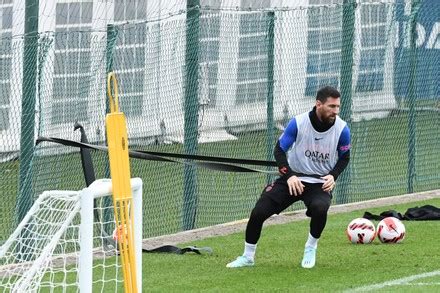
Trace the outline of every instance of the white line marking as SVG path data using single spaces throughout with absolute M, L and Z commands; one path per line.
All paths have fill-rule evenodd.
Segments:
M 347 292 L 361 292 L 370 291 L 383 288 L 389 286 L 401 285 L 405 285 L 412 281 L 424 278 L 440 275 L 440 270 L 436 271 L 434 271 L 416 275 L 414 275 L 407 277 L 399 279 L 388 281 L 382 283 L 374 284 L 373 285 L 360 287 L 349 290 L 344 291 Z
M 417 283 L 413 283 L 403 284 L 401 285 L 410 286 L 439 286 L 440 284 L 440 282 L 432 283 L 426 283 L 421 282 Z

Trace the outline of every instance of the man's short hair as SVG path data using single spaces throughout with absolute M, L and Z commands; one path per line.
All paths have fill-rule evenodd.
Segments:
M 326 86 L 318 90 L 316 98 L 316 100 L 322 101 L 320 102 L 325 103 L 328 97 L 337 98 L 338 98 L 341 96 L 339 91 L 333 87 L 329 86 Z

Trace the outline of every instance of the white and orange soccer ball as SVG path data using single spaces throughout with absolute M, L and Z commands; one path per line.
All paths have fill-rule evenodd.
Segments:
M 123 242 L 127 237 L 127 229 L 126 225 L 120 225 L 114 229 L 113 234 L 113 240 L 118 243 L 119 242 Z
M 370 243 L 375 239 L 376 233 L 375 227 L 373 223 L 369 220 L 364 218 L 356 218 L 349 223 L 346 230 L 346 234 L 349 240 L 350 241 L 355 244 L 366 244 Z
M 399 243 L 403 241 L 405 237 L 406 231 L 404 224 L 398 219 L 394 217 L 387 217 L 380 221 L 377 227 L 377 232 L 379 240 L 383 243 Z

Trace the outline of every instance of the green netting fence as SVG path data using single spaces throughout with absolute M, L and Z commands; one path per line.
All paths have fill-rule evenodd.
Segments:
M 440 188 L 440 40 L 438 34 L 440 15 L 437 1 L 309 1 L 308 5 L 293 4 L 289 7 L 265 7 L 263 1 L 255 7 L 208 5 L 170 6 L 175 10 L 148 17 L 145 1 L 138 0 L 104 5 L 113 1 L 74 1 L 54 5 L 52 21 L 42 22 L 47 28 L 39 28 L 39 34 L 32 34 L 32 25 L 24 22 L 26 12 L 50 19 L 50 12 L 39 14 L 25 6 L 25 11 L 13 9 L 16 1 L 6 1 L 0 8 L 3 13 L 0 49 L 0 173 L 0 241 L 5 240 L 31 205 L 36 196 L 45 190 L 58 189 L 78 190 L 85 187 L 78 149 L 46 143 L 35 146 L 35 137 L 42 136 L 80 140 L 79 131 L 74 131 L 75 121 L 82 124 L 91 143 L 105 145 L 105 116 L 108 111 L 106 92 L 106 74 L 110 69 L 116 71 L 120 92 L 120 107 L 127 117 L 130 147 L 134 149 L 273 161 L 272 150 L 284 127 L 292 117 L 314 107 L 316 89 L 324 85 L 333 85 L 342 91 L 342 116 L 351 126 L 352 146 L 350 166 L 339 179 L 333 198 L 334 205 Z M 144 237 L 152 237 L 246 218 L 265 185 L 275 177 L 254 173 L 228 173 L 175 164 L 131 159 L 131 176 L 142 178 L 144 183 Z M 109 175 L 107 154 L 93 150 L 92 154 L 98 179 Z M 300 203 L 289 209 L 304 208 Z M 22 17 L 22 22 L 11 20 Z

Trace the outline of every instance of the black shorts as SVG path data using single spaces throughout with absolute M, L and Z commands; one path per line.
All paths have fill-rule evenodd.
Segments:
M 326 192 L 322 190 L 322 183 L 312 183 L 302 182 L 304 186 L 304 190 L 302 194 L 297 196 L 290 195 L 287 183 L 287 180 L 282 176 L 272 183 L 266 186 L 261 195 L 261 198 L 270 198 L 274 205 L 273 204 L 274 213 L 278 214 L 280 213 L 294 203 L 298 201 L 303 201 L 307 209 L 313 201 L 320 201 L 326 203 L 329 207 L 331 202 L 332 196 L 331 192 Z

